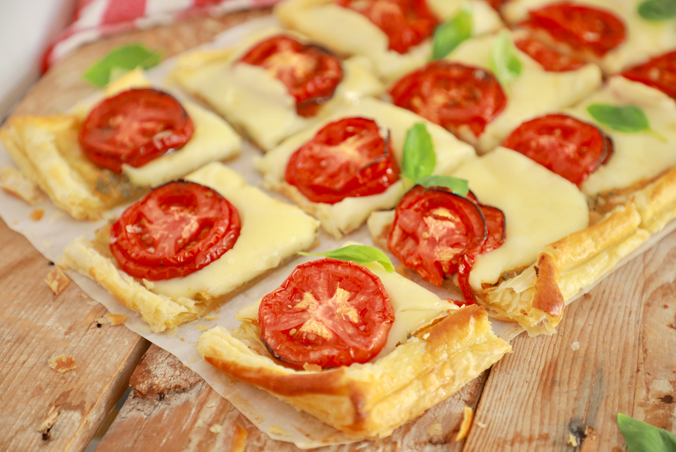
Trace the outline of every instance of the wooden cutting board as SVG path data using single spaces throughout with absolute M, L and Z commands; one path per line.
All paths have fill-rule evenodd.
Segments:
M 568 308 L 555 336 L 531 339 L 523 335 L 513 341 L 514 352 L 459 393 L 398 430 L 387 440 L 324 448 L 331 451 L 377 450 L 476 451 L 621 451 L 626 449 L 615 420 L 619 411 L 672 431 L 676 430 L 676 233 L 672 233 L 650 250 L 624 266 Z M 153 347 L 136 367 L 149 343 L 125 328 L 97 322 L 106 312 L 73 284 L 56 297 L 43 281 L 51 264 L 30 246 L 29 242 L 0 222 L 0 309 L 0 451 L 44 450 L 49 451 L 82 451 L 124 391 L 131 376 L 134 390 L 97 450 L 105 451 L 134 450 L 250 450 L 298 450 L 293 446 L 268 439 L 193 373 L 168 353 Z M 161 27 L 128 33 L 82 47 L 52 68 L 18 106 L 14 114 L 46 114 L 60 112 L 95 91 L 79 78 L 88 65 L 121 43 L 138 42 L 163 51 L 165 59 L 212 39 L 218 32 L 269 11 L 235 13 L 219 18 L 201 18 Z M 79 367 L 62 375 L 48 368 L 47 360 L 63 353 L 72 356 Z M 465 405 L 475 409 L 475 421 L 466 440 L 455 442 Z

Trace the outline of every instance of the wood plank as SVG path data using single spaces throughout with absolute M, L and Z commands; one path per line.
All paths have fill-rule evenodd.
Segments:
M 571 451 L 569 441 L 572 435 L 585 452 L 591 450 L 620 452 L 626 449 L 616 422 L 617 413 L 623 413 L 672 431 L 676 430 L 676 313 L 676 233 L 671 233 L 656 246 L 617 271 L 587 295 L 568 307 L 556 335 L 531 339 L 522 335 L 513 342 L 514 352 L 495 365 L 486 384 L 465 450 L 547 451 Z
M 239 413 L 227 400 L 223 399 L 196 374 L 184 366 L 171 354 L 153 345 L 146 354 L 131 378 L 132 393 L 97 448 L 97 452 L 161 450 L 191 450 L 204 452 L 228 450 L 247 451 L 274 450 L 280 452 L 296 452 L 301 450 L 291 444 L 272 440 Z M 484 374 L 451 398 L 429 410 L 416 421 L 401 427 L 389 438 L 376 442 L 363 442 L 341 446 L 333 446 L 317 449 L 323 452 L 350 452 L 365 449 L 380 452 L 400 450 L 424 450 L 430 452 L 462 451 L 462 442 L 454 441 L 461 422 L 464 405 L 475 406 L 487 374 Z
M 102 421 L 126 389 L 128 380 L 137 363 L 147 348 L 148 342 L 126 328 L 96 323 L 107 312 L 105 308 L 88 298 L 75 284 L 71 284 L 57 297 L 43 280 L 51 269 L 50 262 L 36 251 L 25 238 L 9 229 L 5 223 L 0 221 L 0 247 L 3 257 L 0 267 L 0 403 L 0 451 L 24 451 L 40 449 L 46 451 L 80 451 L 84 449 Z M 73 357 L 77 368 L 64 374 L 49 368 L 48 360 L 63 354 Z

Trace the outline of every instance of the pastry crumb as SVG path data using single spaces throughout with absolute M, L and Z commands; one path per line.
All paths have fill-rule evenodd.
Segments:
M 306 371 L 311 372 L 320 372 L 322 369 L 322 367 L 318 365 L 314 364 L 306 363 L 303 365 L 303 369 Z
M 204 318 L 207 320 L 214 320 L 218 318 L 218 316 L 210 314 L 211 315 L 206 315 Z
M 196 427 L 201 428 L 205 427 L 204 426 L 204 424 L 203 420 L 199 419 L 196 423 Z
M 210 431 L 214 433 L 220 433 L 222 430 L 222 426 L 219 424 L 214 424 L 210 426 L 209 431 Z
M 191 362 L 195 362 L 197 360 L 193 357 L 189 357 L 189 361 Z
M 33 221 L 39 221 L 43 218 L 45 211 L 42 209 L 39 208 L 32 210 L 29 216 Z
M 440 423 L 433 423 L 428 429 L 428 434 L 431 436 L 439 436 L 443 434 L 443 429 Z
M 277 425 L 271 425 L 268 431 L 269 433 L 278 435 L 283 436 L 287 436 L 288 438 L 289 434 L 286 431 L 279 426 Z
M 73 357 L 63 354 L 56 357 L 48 359 L 48 363 L 50 368 L 60 373 L 64 373 L 75 369 L 77 366 Z
M 238 424 L 233 426 L 233 432 L 232 441 L 231 445 L 230 452 L 243 452 L 245 449 L 248 435 L 245 429 Z
M 573 447 L 577 447 L 579 444 L 576 436 L 571 433 L 569 433 L 567 444 Z
M 128 317 L 124 315 L 112 314 L 105 314 L 104 316 L 112 326 L 116 326 L 119 325 L 124 324 L 127 318 Z
M 463 420 L 458 433 L 456 437 L 456 441 L 460 441 L 466 437 L 471 427 L 474 415 L 473 409 L 471 407 L 465 406 L 463 410 Z
M 26 177 L 25 175 L 15 168 L 7 166 L 0 167 L 0 188 L 9 193 L 23 200 L 31 205 L 36 205 L 42 201 L 42 196 L 36 184 Z
M 209 330 L 209 328 L 203 325 L 198 325 L 197 324 L 196 329 L 201 332 L 205 332 Z
M 53 406 L 49 410 L 47 417 L 38 427 L 38 432 L 43 433 L 43 435 L 49 435 L 49 432 L 54 425 L 55 425 L 58 418 L 60 414 L 58 410 Z
M 54 266 L 49 272 L 45 281 L 51 289 L 56 296 L 63 292 L 70 282 L 70 280 L 63 272 L 58 266 Z
M 487 427 L 487 424 L 486 424 L 482 422 L 477 421 L 476 423 L 477 427 L 481 428 L 483 429 Z
M 580 347 L 580 345 L 578 341 L 576 341 L 571 344 L 571 348 L 573 351 L 577 351 Z

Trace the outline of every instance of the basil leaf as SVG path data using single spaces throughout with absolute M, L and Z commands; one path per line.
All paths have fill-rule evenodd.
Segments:
M 145 69 L 151 68 L 159 63 L 161 59 L 161 52 L 156 52 L 151 50 L 140 44 L 129 44 L 114 49 L 101 59 L 90 66 L 83 74 L 83 78 L 95 86 L 99 87 L 103 87 L 112 80 L 111 75 L 119 76 L 120 74 L 134 69 L 140 66 Z
M 433 42 L 432 60 L 442 59 L 449 54 L 462 42 L 472 36 L 472 19 L 471 10 L 463 6 L 454 17 L 447 22 L 438 26 L 435 31 Z
M 379 262 L 389 274 L 395 271 L 394 267 L 390 260 L 385 253 L 380 250 L 373 247 L 362 245 L 349 245 L 341 248 L 323 253 L 311 254 L 312 253 L 299 252 L 299 254 L 306 256 L 322 256 L 336 259 L 344 261 L 352 261 L 359 264 L 367 264 L 373 262 Z
M 415 181 L 417 184 L 427 188 L 429 187 L 438 186 L 445 187 L 453 191 L 453 193 L 465 197 L 469 191 L 468 181 L 450 176 L 444 175 L 431 175 L 419 179 Z
M 638 10 L 639 15 L 646 20 L 655 21 L 661 21 L 670 19 L 676 17 L 676 1 L 672 0 L 646 0 L 639 5 Z
M 664 430 L 622 414 L 618 414 L 617 422 L 620 430 L 625 439 L 626 444 L 629 452 L 671 452 L 676 451 L 676 435 Z
M 491 48 L 490 63 L 491 69 L 503 87 L 514 81 L 520 76 L 523 69 L 522 63 L 519 59 L 511 34 L 507 29 L 502 29 L 496 37 Z
M 592 104 L 587 107 L 588 113 L 598 122 L 611 128 L 611 129 L 627 133 L 633 133 L 646 132 L 651 134 L 661 141 L 666 142 L 666 138 L 650 128 L 649 120 L 642 109 L 634 105 L 618 106 L 607 104 Z
M 436 155 L 431 137 L 424 123 L 417 123 L 407 131 L 403 149 L 402 173 L 406 177 L 414 181 L 431 174 L 436 166 Z

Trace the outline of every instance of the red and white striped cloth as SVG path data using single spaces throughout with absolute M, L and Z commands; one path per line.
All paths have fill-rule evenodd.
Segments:
M 82 44 L 94 41 L 102 37 L 137 28 L 146 28 L 157 25 L 171 23 L 189 17 L 208 14 L 217 15 L 237 10 L 260 8 L 270 6 L 281 0 L 78 0 L 72 23 L 62 33 L 48 49 L 43 60 L 42 68 L 44 72 L 56 61 Z

